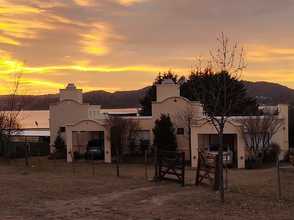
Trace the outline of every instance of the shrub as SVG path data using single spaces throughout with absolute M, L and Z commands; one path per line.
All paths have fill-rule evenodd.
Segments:
M 155 126 L 153 130 L 154 136 L 154 145 L 157 146 L 158 150 L 169 151 L 176 151 L 177 149 L 177 145 L 176 141 L 175 130 L 172 123 L 169 115 L 162 114 L 160 118 L 155 121 Z

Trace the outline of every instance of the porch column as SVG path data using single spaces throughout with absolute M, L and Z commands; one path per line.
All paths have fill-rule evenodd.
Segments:
M 197 131 L 195 127 L 191 127 L 191 138 L 190 136 L 191 140 L 191 167 L 195 168 L 196 166 L 197 168 L 198 156 L 198 135 Z
M 242 137 L 240 134 L 237 134 L 237 162 L 238 168 L 245 168 L 245 150 L 246 146 Z
M 111 144 L 109 138 L 109 136 L 106 130 L 104 132 L 104 146 L 105 144 L 104 149 L 104 162 L 106 163 L 110 163 L 112 162 L 111 155 Z
M 66 138 L 67 154 L 67 162 L 71 162 L 73 161 L 72 154 L 73 156 L 72 147 L 72 129 L 71 131 L 70 127 L 66 127 Z

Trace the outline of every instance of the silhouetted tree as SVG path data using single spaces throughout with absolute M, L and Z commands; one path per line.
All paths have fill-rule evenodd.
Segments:
M 195 71 L 195 76 L 200 78 L 200 83 L 196 86 L 192 87 L 195 96 L 199 96 L 200 101 L 203 105 L 203 109 L 207 119 L 215 128 L 218 134 L 219 140 L 218 159 L 217 182 L 219 187 L 221 201 L 224 202 L 224 186 L 223 169 L 224 129 L 227 122 L 230 117 L 233 116 L 238 109 L 244 107 L 240 104 L 247 98 L 245 89 L 241 86 L 240 87 L 239 75 L 246 66 L 244 60 L 243 53 L 243 49 L 239 47 L 237 43 L 231 45 L 229 39 L 222 33 L 217 39 L 218 45 L 214 51 L 210 51 L 211 59 L 208 66 L 203 69 L 199 68 Z
M 155 121 L 155 127 L 153 128 L 154 138 L 154 145 L 159 151 L 163 150 L 164 151 L 175 151 L 177 148 L 176 138 L 175 134 L 175 130 L 172 123 L 169 115 L 162 114 L 160 118 Z
M 201 101 L 201 94 L 202 90 L 201 89 L 203 84 L 205 84 L 205 80 L 209 80 L 211 84 L 211 87 L 217 87 L 219 82 L 219 81 L 213 79 L 214 72 L 210 69 L 205 69 L 200 72 L 197 72 L 198 70 L 192 72 L 189 77 L 187 81 L 181 85 L 181 96 L 185 97 L 192 101 Z M 252 97 L 248 96 L 246 88 L 242 81 L 239 81 L 237 77 L 233 77 L 235 90 L 237 90 L 242 98 L 243 99 L 239 100 L 238 106 L 234 107 L 231 111 L 231 115 L 238 116 L 250 115 L 254 115 L 258 114 L 258 105 L 256 99 Z M 222 72 L 218 72 L 224 75 L 229 72 L 224 71 Z
M 202 69 L 198 68 L 192 71 L 187 80 L 186 80 L 184 76 L 179 77 L 171 72 L 168 72 L 163 74 L 159 74 L 150 88 L 146 93 L 146 95 L 140 101 L 141 107 L 142 105 L 141 115 L 147 116 L 152 114 L 152 101 L 156 101 L 156 84 L 161 83 L 165 79 L 172 79 L 176 83 L 181 81 L 180 88 L 180 95 L 192 101 L 200 101 L 200 95 L 201 89 L 194 89 L 201 86 L 203 78 L 197 73 L 204 72 L 208 73 L 213 71 L 209 68 Z M 258 105 L 256 99 L 247 95 L 247 91 L 245 86 L 242 81 L 238 81 L 236 85 L 240 87 L 239 90 L 246 94 L 242 100 L 240 100 L 242 107 L 234 109 L 233 115 L 238 115 L 238 116 L 254 114 L 258 112 Z
M 154 160 L 155 174 L 154 179 L 156 180 L 158 177 L 158 155 L 160 151 L 176 151 L 177 149 L 177 145 L 176 141 L 175 130 L 172 123 L 169 115 L 161 114 L 160 118 L 155 121 L 155 125 L 153 129 L 154 139 Z

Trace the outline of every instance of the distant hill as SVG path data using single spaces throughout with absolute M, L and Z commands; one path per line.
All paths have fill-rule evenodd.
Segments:
M 253 97 L 256 97 L 259 103 L 270 104 L 277 104 L 281 103 L 286 104 L 294 104 L 294 90 L 282 85 L 276 83 L 262 82 L 253 82 L 245 81 L 243 82 L 247 88 L 248 94 Z
M 84 93 L 84 102 L 92 104 L 100 105 L 104 108 L 123 108 L 140 107 L 139 101 L 145 94 L 149 87 L 145 87 L 145 88 L 137 90 L 129 91 L 119 91 L 112 93 L 104 91 L 95 91 Z M 253 97 L 256 97 L 259 103 L 266 104 L 291 103 L 294 103 L 294 90 L 282 85 L 274 83 L 264 82 L 255 82 L 243 81 L 248 90 L 248 94 Z M 49 109 L 49 105 L 58 101 L 58 94 L 50 94 L 48 95 L 39 95 L 35 96 L 25 95 L 16 97 L 17 101 L 25 104 L 24 106 L 25 110 L 45 110 Z M 7 102 L 7 96 L 0 96 L 0 104 L 3 108 Z
M 104 91 L 95 91 L 87 92 L 83 94 L 83 98 L 84 102 L 94 105 L 100 105 L 104 108 L 121 108 L 140 107 L 139 101 L 145 94 L 149 87 L 147 87 L 142 89 L 130 91 L 119 91 L 112 93 Z M 17 103 L 24 103 L 23 105 L 25 110 L 49 110 L 49 105 L 58 102 L 58 94 L 49 94 L 47 95 L 38 95 L 34 96 L 30 95 L 24 95 L 16 96 Z M 8 96 L 4 95 L 0 97 L 0 103 L 2 110 L 7 104 Z

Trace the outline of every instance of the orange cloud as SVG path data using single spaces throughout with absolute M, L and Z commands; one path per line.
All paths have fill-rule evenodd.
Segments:
M 128 6 L 132 5 L 136 3 L 142 2 L 145 0 L 117 0 L 119 4 L 120 2 L 121 5 Z
M 275 47 L 268 45 L 247 45 L 246 48 L 248 61 L 257 62 L 268 62 L 276 60 L 294 60 L 294 48 L 283 48 Z
M 17 46 L 21 44 L 16 40 L 12 38 L 7 37 L 2 35 L 2 37 L 0 34 L 0 43 L 5 44 L 6 44 Z
M 74 0 L 74 3 L 80 6 L 87 7 L 92 6 L 96 3 L 95 2 L 94 0 Z
M 96 66 L 90 65 L 87 60 L 83 60 L 75 62 L 75 64 L 62 65 L 42 66 L 30 66 L 21 61 L 14 58 L 6 51 L 0 51 L 0 94 L 5 94 L 10 92 L 10 88 L 8 85 L 13 82 L 13 77 L 11 76 L 18 72 L 22 75 L 21 80 L 21 86 L 20 93 L 25 94 L 40 94 L 56 92 L 59 88 L 63 88 L 65 83 L 58 81 L 53 81 L 49 80 L 50 73 L 66 72 L 70 72 L 70 74 L 78 74 L 82 72 L 103 74 L 110 73 L 146 73 L 155 74 L 159 72 L 165 71 L 169 69 L 168 67 L 142 65 L 132 66 Z M 79 82 L 82 83 L 82 86 L 85 91 L 89 91 L 97 88 L 94 86 L 88 86 L 89 82 L 80 80 Z M 122 88 L 116 87 L 118 85 L 114 84 L 110 86 L 100 86 L 99 89 L 105 89 L 109 91 L 114 91 Z M 175 69 L 174 71 L 183 72 L 185 70 Z
M 0 14 L 1 18 L 0 23 L 0 43 L 18 46 L 22 45 L 22 39 L 34 39 L 38 38 L 42 31 L 46 30 L 47 31 L 56 29 L 58 24 L 72 24 L 73 22 L 68 18 L 57 15 L 47 9 L 54 7 L 64 7 L 60 0 L 59 2 L 52 1 L 45 3 L 46 2 L 28 0 L 28 4 L 24 4 L 12 2 L 13 1 L 0 0 L 1 7 L 0 8 Z M 74 25 L 82 25 L 81 21 Z
M 65 71 L 69 70 L 83 72 L 100 72 L 104 73 L 115 72 L 137 72 L 156 73 L 165 71 L 169 69 L 169 67 L 157 66 L 148 65 L 126 66 L 92 66 L 88 65 L 88 62 L 84 60 L 75 62 L 77 64 L 62 65 L 42 66 L 29 66 L 25 64 L 25 63 L 14 58 L 7 52 L 3 51 L 0 51 L 0 74 L 9 74 L 18 72 L 23 74 L 30 73 L 42 74 L 55 72 L 64 70 Z M 185 69 L 173 69 L 173 71 L 180 72 L 185 72 Z
M 82 51 L 85 53 L 95 55 L 105 55 L 109 53 L 111 49 L 109 46 L 109 41 L 111 40 L 115 40 L 122 39 L 122 37 L 115 34 L 114 33 L 112 29 L 109 25 L 101 23 L 96 23 L 91 26 L 91 27 L 88 33 L 83 34 L 79 34 L 81 38 L 80 43 L 82 47 Z
M 1 6 L 0 9 L 0 13 L 1 15 L 5 15 L 10 14 L 8 15 L 25 14 L 37 14 L 41 13 L 42 10 L 38 8 L 33 7 L 28 5 L 23 5 L 14 3 L 10 1 L 2 0 L 0 2 Z

